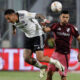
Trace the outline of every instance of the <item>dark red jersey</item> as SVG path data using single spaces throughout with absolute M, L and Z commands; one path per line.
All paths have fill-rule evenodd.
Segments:
M 64 26 L 60 25 L 60 23 L 54 23 L 51 27 L 51 31 L 53 32 L 55 40 L 55 50 L 61 53 L 68 54 L 66 53 L 70 53 L 70 51 L 72 40 L 73 35 L 76 39 L 79 35 L 77 28 L 75 27 L 71 24 L 67 24 Z

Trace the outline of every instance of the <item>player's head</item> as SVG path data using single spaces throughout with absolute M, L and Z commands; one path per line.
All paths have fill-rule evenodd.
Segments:
M 68 11 L 67 10 L 63 10 L 60 15 L 60 23 L 65 24 L 67 24 L 69 21 L 70 16 Z
M 17 17 L 14 10 L 12 9 L 7 9 L 4 14 L 7 21 L 11 23 L 15 23 L 16 21 L 16 17 Z

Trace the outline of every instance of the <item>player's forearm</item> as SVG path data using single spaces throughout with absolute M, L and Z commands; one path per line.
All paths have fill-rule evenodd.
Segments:
M 44 19 L 46 18 L 44 16 L 40 14 L 36 14 L 36 18 L 39 19 L 45 20 Z

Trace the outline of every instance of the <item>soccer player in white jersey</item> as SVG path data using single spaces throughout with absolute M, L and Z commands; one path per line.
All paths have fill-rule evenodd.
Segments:
M 45 19 L 45 17 L 40 14 L 28 12 L 29 11 L 21 10 L 16 12 L 12 9 L 7 9 L 4 14 L 7 21 L 13 24 L 13 32 L 15 35 L 16 31 L 16 27 L 18 28 L 25 33 L 27 40 L 25 45 L 24 54 L 24 58 L 25 62 L 26 62 L 39 68 L 43 68 L 46 67 L 38 62 L 38 61 L 43 62 L 47 62 L 55 65 L 58 69 L 62 71 L 64 70 L 64 66 L 57 60 L 47 57 L 49 56 L 44 56 L 43 53 L 44 46 L 43 37 L 44 32 L 43 32 L 42 28 L 37 19 L 41 19 L 42 21 L 43 22 L 48 23 L 48 21 L 49 20 Z M 34 51 L 35 51 L 37 59 L 37 60 L 31 57 L 31 56 L 33 52 Z

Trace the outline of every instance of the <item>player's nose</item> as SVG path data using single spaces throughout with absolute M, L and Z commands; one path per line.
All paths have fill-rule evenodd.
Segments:
M 68 21 L 66 20 L 68 19 L 64 19 L 64 22 Z

